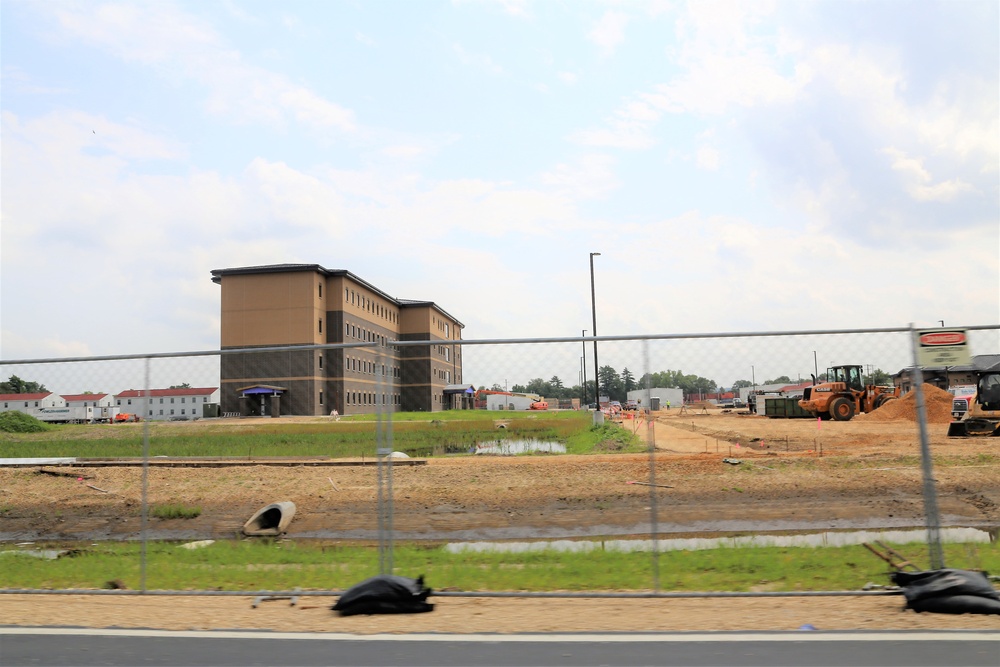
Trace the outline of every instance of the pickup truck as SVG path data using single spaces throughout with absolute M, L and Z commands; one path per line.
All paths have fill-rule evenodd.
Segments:
M 970 402 L 974 400 L 977 390 L 976 385 L 963 385 L 950 388 L 949 391 L 954 397 L 952 405 L 952 416 L 959 421 L 969 409 Z

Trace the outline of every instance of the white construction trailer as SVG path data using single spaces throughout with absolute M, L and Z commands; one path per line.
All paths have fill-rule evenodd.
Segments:
M 115 406 L 103 406 L 99 407 L 89 406 L 87 407 L 52 407 L 38 408 L 26 410 L 27 414 L 47 423 L 82 423 L 111 422 L 121 409 Z

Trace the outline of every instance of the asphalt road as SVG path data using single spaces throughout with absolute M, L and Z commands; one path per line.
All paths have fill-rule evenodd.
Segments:
M 788 665 L 831 666 L 920 666 L 955 665 L 995 667 L 1000 663 L 1000 632 L 896 632 L 701 633 L 574 635 L 347 635 L 309 633 L 187 632 L 0 627 L 0 664 L 9 667 L 26 665 L 65 666 L 129 665 L 230 667 L 260 665 L 312 666 L 316 665 L 387 666 L 511 666 L 683 665 L 782 666 Z

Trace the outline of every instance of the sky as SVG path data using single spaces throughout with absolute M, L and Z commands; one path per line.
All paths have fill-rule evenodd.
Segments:
M 10 360 L 218 349 L 220 341 L 220 287 L 210 282 L 212 269 L 280 263 L 307 263 L 348 270 L 396 298 L 432 300 L 463 323 L 465 339 L 561 337 L 592 331 L 591 252 L 599 335 L 764 331 L 997 324 L 1000 313 L 1000 7 L 995 1 L 667 2 L 524 0 L 81 2 L 0 0 L 0 261 L 0 358 Z

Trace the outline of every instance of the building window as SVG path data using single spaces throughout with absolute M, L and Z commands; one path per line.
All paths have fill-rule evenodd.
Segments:
M 185 403 L 186 402 L 186 398 L 184 397 L 181 398 L 181 403 Z
M 323 356 L 321 353 L 318 357 L 318 362 L 320 370 L 321 369 L 323 368 Z
M 321 405 L 325 404 L 324 403 L 323 391 L 320 391 L 319 394 L 319 404 Z
M 173 404 L 174 404 L 175 400 L 172 396 L 170 399 L 170 403 Z M 172 415 L 172 412 L 171 413 Z
M 323 294 L 322 293 L 322 283 L 319 283 L 318 286 L 318 294 L 319 298 L 322 298 Z
M 318 327 L 319 333 L 322 333 L 323 329 L 323 322 L 322 318 L 319 318 L 318 323 L 319 326 Z

